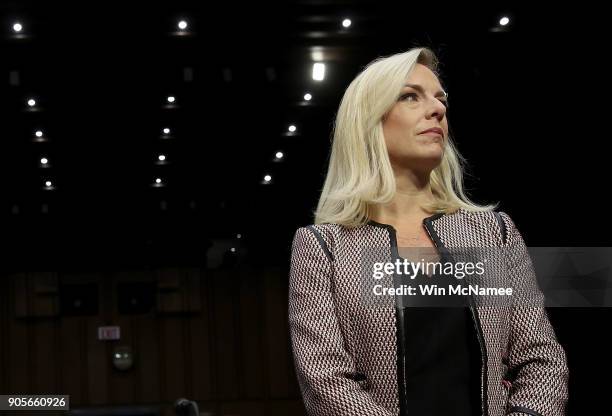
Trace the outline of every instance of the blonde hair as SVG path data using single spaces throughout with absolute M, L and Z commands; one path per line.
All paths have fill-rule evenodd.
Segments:
M 396 102 L 399 93 L 407 77 L 417 63 L 425 65 L 438 76 L 438 60 L 431 48 L 417 47 L 406 52 L 378 58 L 370 63 L 350 84 L 344 94 L 336 116 L 329 165 L 323 188 L 315 213 L 315 224 L 332 223 L 355 227 L 367 223 L 373 205 L 389 203 L 396 193 L 396 183 L 384 139 L 382 124 L 382 119 Z M 452 213 L 461 208 L 470 211 L 488 211 L 496 208 L 497 204 L 483 206 L 470 201 L 464 192 L 463 185 L 464 166 L 466 161 L 457 150 L 449 133 L 441 163 L 431 172 L 430 181 L 434 201 L 422 208 L 431 213 Z

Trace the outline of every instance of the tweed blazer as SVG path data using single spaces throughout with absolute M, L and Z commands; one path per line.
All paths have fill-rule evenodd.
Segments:
M 359 274 L 356 270 L 364 244 L 388 250 L 390 258 L 397 258 L 397 243 L 395 230 L 392 226 L 369 221 L 366 225 L 350 228 L 336 224 L 310 225 L 297 229 L 293 238 L 290 268 L 288 314 L 292 350 L 297 377 L 306 410 L 312 416 L 399 415 L 400 397 L 398 384 L 396 307 L 392 298 L 380 308 L 365 308 L 359 298 Z M 565 352 L 557 339 L 548 317 L 524 240 L 510 216 L 504 212 L 474 212 L 461 209 L 449 214 L 436 214 L 423 220 L 423 225 L 437 248 L 470 247 L 502 247 L 512 254 L 511 273 L 534 284 L 541 301 L 536 307 L 516 305 L 506 308 L 481 307 L 474 303 L 469 305 L 480 345 L 481 367 L 481 403 L 483 416 L 559 416 L 564 415 L 567 401 L 569 372 Z

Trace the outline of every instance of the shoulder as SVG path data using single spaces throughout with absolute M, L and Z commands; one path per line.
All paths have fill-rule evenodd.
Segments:
M 503 219 L 503 215 L 508 215 L 500 211 L 489 210 L 483 211 L 474 211 L 463 208 L 460 208 L 453 212 L 445 214 L 443 218 L 450 222 L 454 222 L 460 224 L 466 224 L 480 228 L 485 227 L 489 227 L 500 223 Z
M 293 245 L 294 251 L 297 245 L 307 245 L 311 247 L 319 247 L 330 260 L 333 260 L 333 250 L 335 238 L 342 227 L 337 224 L 308 224 L 297 229 L 294 236 Z
M 484 224 L 488 224 L 493 220 L 499 224 L 501 221 L 507 224 L 513 223 L 510 215 L 504 211 L 498 210 L 474 211 L 468 210 L 464 208 L 460 208 L 453 213 L 447 215 L 451 217 L 456 217 L 462 220 L 473 222 L 479 222 Z
M 461 208 L 449 216 L 455 218 L 457 222 L 468 227 L 473 230 L 487 231 L 499 236 L 504 244 L 508 239 L 508 235 L 516 230 L 515 224 L 511 217 L 507 212 L 499 210 L 476 211 L 472 211 Z
M 308 235 L 313 234 L 316 238 L 320 238 L 327 241 L 332 239 L 334 234 L 337 234 L 343 227 L 337 224 L 310 224 L 300 227 L 296 230 L 295 235 L 302 235 L 306 234 Z

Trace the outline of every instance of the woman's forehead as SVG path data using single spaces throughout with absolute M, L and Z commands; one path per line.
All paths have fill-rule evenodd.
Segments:
M 403 86 L 432 91 L 436 93 L 439 92 L 445 92 L 437 76 L 427 67 L 421 64 L 417 64 L 411 73 L 407 77 Z
M 421 64 L 417 64 L 414 68 L 408 75 L 406 78 L 406 83 L 419 83 L 425 86 L 440 86 L 439 80 L 435 73 L 429 68 Z

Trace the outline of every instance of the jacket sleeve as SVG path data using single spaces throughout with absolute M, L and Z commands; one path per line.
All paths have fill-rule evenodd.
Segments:
M 298 381 L 308 416 L 340 416 L 367 415 L 392 416 L 391 412 L 374 402 L 372 398 L 357 381 L 357 373 L 353 359 L 346 350 L 343 336 L 337 316 L 334 295 L 332 256 L 317 230 L 309 227 L 302 227 L 297 230 L 293 239 L 290 270 L 288 313 L 292 348 Z
M 514 375 L 508 400 L 507 411 L 509 416 L 529 415 L 536 416 L 564 416 L 568 395 L 568 384 L 569 372 L 564 349 L 558 342 L 544 306 L 544 297 L 538 285 L 530 256 L 523 238 L 508 214 L 500 212 L 506 226 L 507 234 L 506 252 L 510 277 L 520 289 L 521 300 L 513 305 L 510 321 L 510 330 L 508 350 L 508 371 Z

